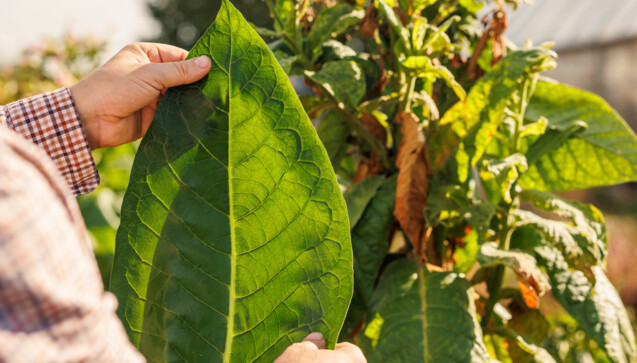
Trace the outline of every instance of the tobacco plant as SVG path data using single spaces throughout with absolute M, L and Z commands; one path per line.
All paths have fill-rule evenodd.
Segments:
M 123 207 L 110 288 L 120 299 L 119 314 L 134 344 L 152 361 L 269 361 L 311 331 L 323 332 L 331 348 L 337 340 L 350 340 L 361 346 L 369 362 L 568 361 L 578 347 L 563 349 L 560 338 L 550 334 L 551 324 L 538 308 L 545 293 L 558 302 L 585 334 L 585 347 L 598 346 L 595 356 L 614 362 L 633 362 L 637 357 L 634 335 L 627 312 L 603 270 L 608 246 L 602 213 L 593 206 L 566 200 L 552 193 L 637 180 L 637 137 L 616 112 L 597 96 L 544 78 L 540 73 L 555 66 L 556 55 L 548 45 L 515 47 L 502 37 L 507 22 L 502 2 L 494 2 L 481 20 L 475 14 L 486 4 L 472 0 L 335 1 L 265 0 L 274 19 L 274 30 L 251 27 L 228 1 L 224 0 L 214 23 L 192 49 L 188 57 L 206 54 L 214 61 L 210 75 L 195 84 L 170 89 L 160 103 L 157 114 L 137 153 Z M 303 80 L 313 92 L 299 100 L 288 80 L 292 76 Z M 273 41 L 266 45 L 256 32 Z
M 637 180 L 637 138 L 620 116 L 599 97 L 543 77 L 541 73 L 557 65 L 550 45 L 516 47 L 502 38 L 507 21 L 503 2 L 488 3 L 489 9 L 480 20 L 475 13 L 486 4 L 472 1 L 280 1 L 269 1 L 276 31 L 263 33 L 279 39 L 269 44 L 288 74 L 302 76 L 316 94 L 302 98 L 307 111 L 318 123 L 318 132 L 346 194 L 354 253 L 355 292 L 340 339 L 354 339 L 363 349 L 369 361 L 483 361 L 493 357 L 505 361 L 560 361 L 567 356 L 548 346 L 549 325 L 539 309 L 540 297 L 548 292 L 614 362 L 632 362 L 637 356 L 630 320 L 620 298 L 604 274 L 607 240 L 602 214 L 594 206 L 568 201 L 551 193 Z

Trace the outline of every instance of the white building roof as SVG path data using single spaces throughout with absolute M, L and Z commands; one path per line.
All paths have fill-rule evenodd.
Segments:
M 637 37 L 637 0 L 535 0 L 533 5 L 521 5 L 515 13 L 512 9 L 508 12 L 509 18 L 509 27 L 504 34 L 516 44 L 521 45 L 526 39 L 531 39 L 535 45 L 547 41 L 556 41 L 555 50 L 580 47 L 596 44 L 605 44 Z

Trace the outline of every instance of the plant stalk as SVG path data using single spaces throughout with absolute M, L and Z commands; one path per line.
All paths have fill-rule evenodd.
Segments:
M 515 120 L 515 126 L 514 130 L 513 141 L 510 147 L 511 154 L 517 153 L 519 151 L 521 142 L 520 135 L 521 128 L 523 127 L 524 115 L 526 111 L 528 94 L 531 83 L 531 79 L 527 76 L 522 83 L 520 96 L 519 97 L 520 99 L 518 107 L 518 111 Z
M 505 269 L 505 265 L 497 265 L 495 274 L 492 286 L 494 287 L 489 293 L 488 305 L 481 322 L 482 329 L 484 330 L 488 328 L 494 308 L 500 297 L 500 291 L 502 286 Z M 513 226 L 509 226 L 509 217 L 507 212 L 506 221 L 506 226 L 503 228 L 501 236 L 503 236 L 501 247 L 504 250 L 509 250 L 510 246 L 511 237 L 514 230 Z
M 307 77 L 311 83 L 320 88 L 330 101 L 332 104 L 345 119 L 352 124 L 358 134 L 376 154 L 380 155 L 384 166 L 390 171 L 394 171 L 396 168 L 390 160 L 384 145 L 382 145 L 380 141 L 364 127 L 357 116 L 348 111 L 343 104 L 335 98 L 323 87 L 319 84 L 313 81 L 311 78 Z
M 410 111 L 411 102 L 413 95 L 417 78 L 415 77 L 411 77 L 408 84 L 407 91 L 403 100 L 400 106 L 400 110 L 404 112 L 406 112 Z

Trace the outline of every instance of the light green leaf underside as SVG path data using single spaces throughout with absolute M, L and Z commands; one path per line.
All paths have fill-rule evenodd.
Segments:
M 463 275 L 450 272 L 427 271 L 406 258 L 392 263 L 386 267 L 372 298 L 370 315 L 365 329 L 359 336 L 359 341 L 369 362 L 441 362 L 485 362 L 490 360 L 482 339 L 482 333 L 476 319 L 471 286 Z
M 440 121 L 440 124 L 451 124 L 454 131 L 461 139 L 456 153 L 457 171 L 458 178 L 462 183 L 467 179 L 469 169 L 475 165 L 484 153 L 496 131 L 502 122 L 508 100 L 520 87 L 520 80 L 533 69 L 549 61 L 553 53 L 549 50 L 542 48 L 519 50 L 511 53 L 503 59 L 471 88 L 466 99 L 457 103 L 448 110 Z
M 526 119 L 537 120 L 542 116 L 547 118 L 550 125 L 560 128 L 566 127 L 576 121 L 584 121 L 588 125 L 587 129 L 577 134 L 533 164 L 519 182 L 524 188 L 557 191 L 563 191 L 609 185 L 637 180 L 637 138 L 635 134 L 620 116 L 602 99 L 596 95 L 561 84 L 539 81 L 525 115 Z
M 598 343 L 601 348 L 607 352 L 608 356 L 612 362 L 623 363 L 634 362 L 637 357 L 637 351 L 634 334 L 628 314 L 617 292 L 599 265 L 591 267 L 592 281 L 581 271 L 572 269 L 558 249 L 547 244 L 538 232 L 528 227 L 522 227 L 516 231 L 512 238 L 516 247 L 534 252 L 538 265 L 546 270 L 552 287 L 552 295 L 580 325 L 586 333 Z
M 347 211 L 326 153 L 285 74 L 263 41 L 229 2 L 224 0 L 216 20 L 189 53 L 190 58 L 205 54 L 212 58 L 212 68 L 206 79 L 194 84 L 170 89 L 160 103 L 156 117 L 141 144 L 133 167 L 130 186 L 124 200 L 111 285 L 120 302 L 119 314 L 133 342 L 149 361 L 230 362 L 272 361 L 291 343 L 300 341 L 309 331 L 321 331 L 333 347 L 352 295 L 352 258 Z
M 499 249 L 497 242 L 487 242 L 482 245 L 478 254 L 477 259 L 481 266 L 486 267 L 500 265 L 504 265 L 512 269 L 521 277 L 535 288 L 539 288 L 538 292 L 540 295 L 551 289 L 546 275 L 537 267 L 534 257 L 523 251 L 511 250 L 505 250 Z

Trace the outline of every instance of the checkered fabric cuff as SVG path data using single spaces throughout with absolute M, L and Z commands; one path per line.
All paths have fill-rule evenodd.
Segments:
M 93 159 L 87 139 L 81 125 L 79 117 L 68 88 L 64 87 L 57 90 L 41 94 L 14 102 L 4 106 L 0 106 L 0 123 L 4 116 L 7 127 L 15 131 L 38 146 L 46 152 L 56 165 L 59 172 L 66 180 L 74 195 L 82 195 L 92 191 L 99 185 L 99 175 Z

